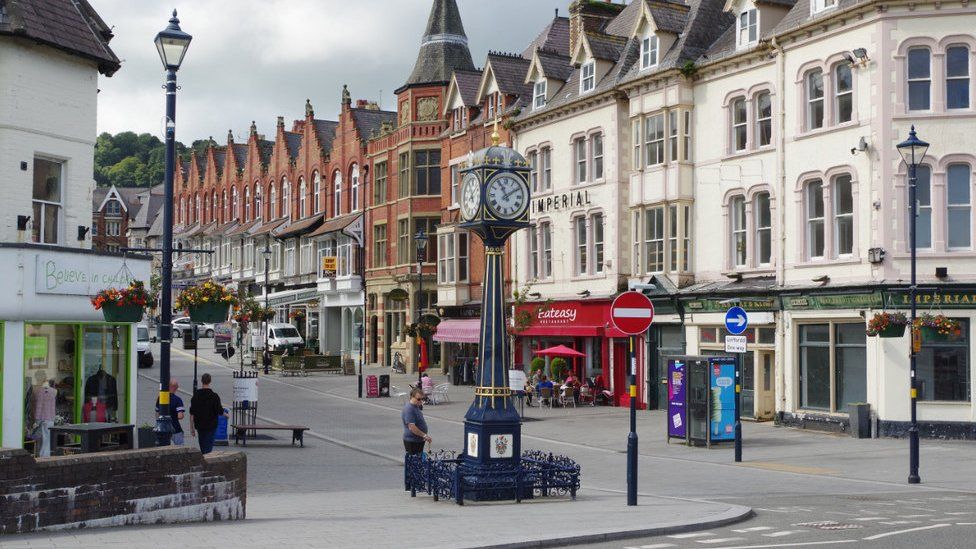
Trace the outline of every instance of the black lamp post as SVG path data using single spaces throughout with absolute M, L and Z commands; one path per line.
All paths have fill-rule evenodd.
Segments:
M 264 313 L 266 314 L 269 308 L 269 270 L 270 260 L 273 252 L 270 246 L 270 237 L 266 237 L 266 245 L 262 252 L 264 259 Z M 262 340 L 264 343 L 264 374 L 267 375 L 270 373 L 270 352 L 268 348 L 268 325 L 267 318 L 263 317 L 263 331 Z
M 417 336 L 422 338 L 420 327 L 422 316 L 422 310 L 424 298 L 423 293 L 423 276 L 422 265 L 426 260 L 426 250 L 429 238 L 422 228 L 415 235 L 415 239 L 417 254 L 418 278 L 418 287 L 416 316 L 415 323 Z M 421 371 L 420 364 L 419 347 L 418 350 L 418 387 L 420 387 L 423 372 Z
M 921 337 L 915 328 L 917 283 L 916 278 L 916 269 L 917 185 L 917 168 L 926 154 L 929 144 L 917 138 L 914 124 L 910 130 L 908 139 L 896 146 L 909 171 L 909 238 L 911 254 L 911 278 L 909 290 L 909 298 L 911 310 L 911 327 L 912 341 L 910 349 L 910 406 L 911 422 L 909 430 L 910 456 L 910 468 L 908 483 L 915 484 L 920 483 L 919 470 L 919 434 L 916 411 L 917 405 L 917 389 L 916 368 L 917 364 L 916 339 Z
M 165 177 L 164 183 L 163 224 L 161 290 L 161 316 L 158 331 L 160 343 L 160 378 L 159 411 L 155 429 L 157 446 L 165 446 L 170 444 L 173 428 L 170 418 L 170 349 L 172 338 L 172 287 L 173 219 L 175 152 L 175 126 L 176 74 L 179 69 L 191 41 L 192 37 L 180 29 L 176 10 L 174 10 L 168 26 L 157 34 L 155 43 L 166 73 Z

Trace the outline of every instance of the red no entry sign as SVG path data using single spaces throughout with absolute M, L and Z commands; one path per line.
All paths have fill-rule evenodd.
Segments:
M 615 326 L 621 331 L 629 335 L 637 335 L 646 331 L 652 323 L 654 312 L 653 306 L 649 298 L 642 293 L 634 291 L 630 291 L 621 294 L 614 301 L 611 307 L 611 318 Z

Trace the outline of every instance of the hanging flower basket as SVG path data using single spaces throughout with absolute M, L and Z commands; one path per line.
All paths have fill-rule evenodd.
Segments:
M 91 299 L 94 309 L 103 311 L 103 316 L 106 322 L 121 323 L 133 323 L 141 320 L 147 305 L 154 301 L 146 290 L 142 281 L 134 281 L 126 288 L 122 289 L 110 288 L 103 290 Z
M 226 321 L 230 305 L 227 303 L 219 303 L 205 303 L 197 305 L 192 305 L 187 308 L 192 322 L 197 324 L 204 323 L 218 323 Z
M 191 319 L 195 323 L 215 323 L 227 321 L 230 306 L 237 304 L 237 297 L 234 291 L 209 280 L 201 284 L 184 289 L 179 295 L 175 304 L 177 309 L 183 309 L 187 310 Z
M 891 338 L 902 337 L 909 322 L 907 317 L 902 313 L 894 313 L 883 312 L 875 314 L 869 321 L 866 330 L 867 336 L 878 336 L 884 338 Z
M 915 320 L 915 326 L 921 331 L 922 341 L 943 342 L 957 340 L 961 335 L 961 328 L 959 322 L 948 318 L 941 314 L 937 315 L 924 314 Z

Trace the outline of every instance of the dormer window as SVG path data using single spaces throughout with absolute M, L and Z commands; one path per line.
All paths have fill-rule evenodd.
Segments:
M 659 41 L 657 35 L 654 35 L 643 38 L 641 45 L 641 69 L 646 69 L 658 64 L 659 53 Z
M 455 132 L 461 131 L 466 125 L 466 114 L 467 108 L 462 106 L 454 109 L 453 112 L 453 127 Z
M 812 0 L 811 5 L 814 14 L 837 6 L 837 0 Z
M 490 94 L 487 99 L 487 119 L 493 119 L 495 115 L 495 94 Z
M 592 60 L 582 65 L 581 70 L 581 93 L 585 93 L 591 91 L 595 88 L 595 61 Z
M 547 93 L 547 80 L 543 79 L 534 83 L 533 102 L 533 109 L 540 109 L 546 105 Z
M 758 38 L 758 17 L 757 10 L 754 8 L 742 12 L 739 16 L 737 28 L 737 43 L 739 47 L 747 46 L 755 43 Z M 834 0 L 823 0 L 826 1 L 836 1 Z

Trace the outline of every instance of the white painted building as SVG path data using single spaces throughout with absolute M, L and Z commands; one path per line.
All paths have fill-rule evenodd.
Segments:
M 145 256 L 123 260 L 118 254 L 93 253 L 89 231 L 92 224 L 93 152 L 96 135 L 96 108 L 99 73 L 110 77 L 121 65 L 107 45 L 113 33 L 85 0 L 65 6 L 41 0 L 0 3 L 0 186 L 4 199 L 0 205 L 0 274 L 6 282 L 0 292 L 0 447 L 31 449 L 40 454 L 50 439 L 46 429 L 55 424 L 88 421 L 134 422 L 135 418 L 136 335 L 130 324 L 105 322 L 89 301 L 93 294 L 107 287 L 125 287 L 132 278 L 149 282 L 150 259 Z

